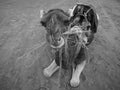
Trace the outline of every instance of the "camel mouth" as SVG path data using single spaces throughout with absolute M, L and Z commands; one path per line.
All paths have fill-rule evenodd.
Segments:
M 64 44 L 65 42 L 63 37 L 62 36 L 58 42 L 58 45 L 56 46 L 51 44 L 51 47 L 54 48 L 61 48 Z

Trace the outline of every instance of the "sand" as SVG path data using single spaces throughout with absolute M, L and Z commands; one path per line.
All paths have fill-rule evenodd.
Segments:
M 120 1 L 118 0 L 0 0 L 0 90 L 120 90 Z M 68 81 L 70 76 L 69 72 L 65 71 L 62 73 L 61 83 L 61 87 L 59 87 L 58 72 L 57 72 L 50 78 L 46 78 L 43 74 L 43 69 L 49 65 L 52 60 L 51 52 L 49 46 L 45 42 L 45 34 L 46 32 L 44 28 L 40 25 L 40 21 L 39 14 L 40 9 L 48 10 L 54 8 L 60 8 L 66 10 L 74 5 L 77 1 L 84 3 L 89 3 L 95 6 L 96 10 L 100 17 L 98 31 L 95 36 L 93 43 L 89 47 L 89 59 L 86 65 L 80 78 L 81 81 L 79 86 L 75 88 L 70 87 Z

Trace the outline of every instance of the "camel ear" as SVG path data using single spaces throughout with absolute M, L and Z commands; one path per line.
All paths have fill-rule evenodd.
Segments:
M 46 26 L 46 22 L 44 17 L 43 17 L 45 13 L 45 11 L 44 10 L 40 10 L 40 21 L 41 25 L 45 27 Z
M 40 10 L 40 20 L 42 18 L 45 13 L 45 11 L 44 10 Z
M 46 27 L 46 19 L 44 17 L 45 11 L 44 10 L 40 10 L 40 22 L 42 26 Z

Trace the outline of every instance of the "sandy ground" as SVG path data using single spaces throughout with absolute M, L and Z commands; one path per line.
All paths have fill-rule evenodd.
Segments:
M 68 79 L 69 75 L 67 72 L 62 74 L 61 85 L 60 89 L 58 86 L 59 82 L 58 81 L 58 72 L 57 72 L 50 78 L 45 78 L 42 72 L 44 68 L 50 64 L 52 56 L 49 47 L 45 42 L 45 31 L 43 27 L 39 24 L 40 19 L 39 18 L 39 10 L 42 9 L 48 10 L 52 8 L 60 8 L 66 10 L 71 7 L 75 4 L 74 0 L 0 0 L 0 90 L 120 90 L 120 34 L 120 1 L 118 0 L 75 0 L 83 3 L 90 3 L 95 6 L 97 12 L 100 16 L 100 18 L 98 30 L 97 34 L 95 35 L 95 39 L 93 43 L 89 47 L 89 59 L 85 68 L 80 78 L 81 80 L 79 87 L 75 88 L 71 88 L 68 84 Z

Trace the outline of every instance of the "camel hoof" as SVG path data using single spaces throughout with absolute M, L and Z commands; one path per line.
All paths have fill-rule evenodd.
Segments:
M 79 86 L 80 80 L 71 80 L 70 83 L 71 87 L 75 87 Z
M 50 76 L 52 75 L 50 71 L 46 69 L 44 69 L 43 72 L 44 76 L 48 77 L 52 77 Z

